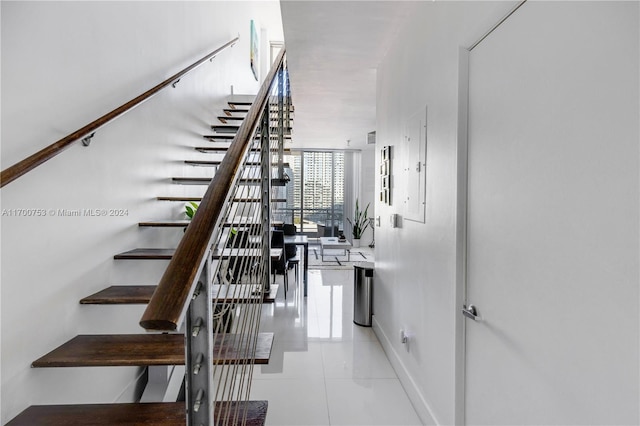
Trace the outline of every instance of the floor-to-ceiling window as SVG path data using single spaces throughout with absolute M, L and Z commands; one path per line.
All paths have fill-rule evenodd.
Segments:
M 312 236 L 325 236 L 337 235 L 337 231 L 342 229 L 344 213 L 344 187 L 345 183 L 344 160 L 344 153 L 340 152 L 312 151 L 292 151 L 289 155 L 285 155 L 284 159 L 288 166 L 287 174 L 291 174 L 291 181 L 281 193 L 282 197 L 274 206 L 274 219 L 296 224 L 299 232 Z

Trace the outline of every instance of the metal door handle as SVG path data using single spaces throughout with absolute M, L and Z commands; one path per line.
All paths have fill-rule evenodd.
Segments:
M 470 306 L 463 305 L 462 314 L 466 317 L 475 321 L 481 321 L 481 317 L 478 314 L 476 307 L 472 304 L 468 305 Z

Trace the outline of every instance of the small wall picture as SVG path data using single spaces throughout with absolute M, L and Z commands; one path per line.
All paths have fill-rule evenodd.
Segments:
M 258 71 L 259 49 L 259 43 L 258 34 L 255 27 L 254 20 L 250 20 L 250 66 L 255 79 L 258 81 L 259 79 Z
M 391 205 L 391 146 L 384 146 L 381 150 L 380 177 L 380 202 Z

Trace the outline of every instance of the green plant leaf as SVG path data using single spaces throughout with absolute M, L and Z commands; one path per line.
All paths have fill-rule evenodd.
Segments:
M 346 219 L 352 227 L 352 234 L 354 239 L 360 239 L 365 230 L 371 225 L 368 216 L 368 209 L 371 204 L 367 204 L 364 211 L 361 211 L 359 207 L 359 200 L 356 198 L 354 216 L 353 221 L 349 218 Z
M 189 202 L 189 204 L 185 205 L 185 213 L 187 217 L 191 220 L 195 214 L 199 206 L 199 204 L 195 202 Z

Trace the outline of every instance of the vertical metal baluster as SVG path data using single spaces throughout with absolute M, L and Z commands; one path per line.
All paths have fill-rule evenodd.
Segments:
M 291 128 L 290 116 L 291 102 L 290 82 L 289 78 L 288 69 L 286 66 L 286 59 L 283 65 L 283 70 L 285 77 L 285 96 L 286 100 L 284 104 L 285 106 L 285 126 L 287 130 Z
M 191 426 L 214 425 L 214 415 L 213 408 L 214 400 L 213 377 L 213 325 L 211 283 L 211 253 L 208 253 L 206 262 L 204 266 L 193 298 L 187 313 L 185 332 L 186 391 L 187 424 Z
M 262 231 L 263 264 L 265 265 L 261 279 L 265 294 L 270 293 L 271 262 L 270 251 L 270 221 L 271 213 L 270 209 L 271 197 L 271 159 L 269 130 L 270 122 L 270 103 L 267 103 L 266 109 L 263 112 L 261 128 L 262 128 L 261 137 L 261 197 L 262 215 L 261 219 Z
M 278 101 L 278 179 L 284 179 L 284 166 L 283 162 L 284 150 L 284 135 L 285 131 L 284 126 L 284 69 L 281 69 L 278 74 L 278 95 L 277 93 Z

